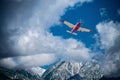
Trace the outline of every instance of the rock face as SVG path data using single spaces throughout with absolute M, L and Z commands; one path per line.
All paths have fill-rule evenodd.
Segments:
M 83 64 L 83 63 L 72 62 L 68 62 L 62 61 L 58 63 L 53 66 L 49 69 L 45 71 L 45 73 L 41 76 L 46 80 L 74 80 L 72 79 L 77 80 L 98 80 L 102 77 L 102 73 L 101 73 L 99 65 L 95 62 L 89 62 L 91 63 L 87 62 Z

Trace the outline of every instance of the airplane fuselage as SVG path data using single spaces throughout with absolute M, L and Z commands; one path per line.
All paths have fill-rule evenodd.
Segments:
M 81 24 L 80 22 L 76 24 L 76 27 L 75 25 L 71 31 L 71 33 L 72 33 L 76 32 L 79 28 Z

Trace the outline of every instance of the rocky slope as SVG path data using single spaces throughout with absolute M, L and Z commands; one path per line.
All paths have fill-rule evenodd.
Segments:
M 68 62 L 62 61 L 58 63 L 53 66 L 45 72 L 42 76 L 45 80 L 68 80 L 66 79 L 70 80 L 71 78 L 71 80 L 77 77 L 81 79 L 79 80 L 98 80 L 103 76 L 101 70 L 100 72 L 100 68 L 99 65 L 95 62 L 89 62 L 91 63 L 87 62 L 83 64 L 83 63 L 72 62 Z M 78 80 L 77 78 L 76 80 Z

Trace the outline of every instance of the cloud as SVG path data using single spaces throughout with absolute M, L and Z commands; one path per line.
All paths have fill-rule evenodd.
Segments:
M 105 8 L 100 8 L 100 11 L 99 9 L 101 17 L 106 17 L 107 15 L 107 9 Z
M 102 46 L 102 48 L 109 48 L 114 45 L 114 42 L 117 37 L 118 37 L 119 33 L 117 29 L 116 30 L 116 26 L 119 26 L 119 24 L 114 24 L 114 22 L 112 21 L 108 22 L 104 22 L 100 23 L 97 25 L 96 26 L 98 32 L 100 37 L 100 41 Z
M 14 58 L 7 58 L 5 59 L 1 59 L 0 62 L 0 66 L 6 67 L 9 68 L 13 68 L 18 65 L 17 64 L 13 59 Z
M 4 67 L 11 68 L 20 68 L 22 67 L 27 68 L 35 66 L 34 67 L 45 65 L 50 64 L 56 60 L 55 56 L 52 54 L 38 54 L 36 55 L 31 55 L 27 56 L 15 57 L 5 58 L 1 60 L 0 61 L 0 65 Z
M 1 49 L 4 51 L 5 51 L 7 47 L 8 50 L 3 54 L 2 61 L 1 59 L 2 64 L 7 65 L 9 65 L 9 60 L 14 63 L 16 64 L 9 66 L 17 67 L 21 66 L 26 67 L 40 66 L 48 64 L 55 61 L 56 60 L 55 57 L 58 58 L 73 60 L 78 61 L 83 60 L 81 59 L 90 60 L 92 56 L 91 54 L 90 56 L 91 51 L 87 48 L 85 46 L 83 43 L 72 38 L 66 39 L 64 39 L 58 36 L 54 36 L 53 34 L 49 32 L 49 28 L 52 26 L 57 24 L 57 25 L 61 24 L 59 22 L 60 17 L 65 14 L 66 10 L 70 8 L 71 7 L 75 7 L 73 6 L 77 3 L 91 2 L 91 0 L 73 0 L 75 1 L 69 0 L 50 0 L 46 2 L 47 1 L 41 0 L 36 2 L 38 3 L 31 5 L 35 7 L 31 8 L 31 6 L 21 6 L 19 10 L 19 7 L 18 10 L 14 16 L 12 20 L 8 19 L 9 20 L 7 27 L 3 29 L 5 29 L 5 33 L 9 33 L 10 34 L 6 36 L 5 40 L 8 46 L 2 46 L 5 44 L 1 44 L 2 48 L 4 48 L 5 50 Z M 6 54 L 10 54 L 8 56 L 9 58 L 4 58 Z M 43 57 L 41 56 L 45 55 L 48 54 L 47 57 Z M 25 4 L 24 1 L 21 1 L 21 4 Z M 27 1 L 31 4 L 32 0 Z M 24 57 L 19 57 L 19 56 L 23 56 Z M 12 56 L 15 55 L 14 57 Z
M 102 65 L 101 69 L 103 69 L 103 72 L 105 76 L 112 77 L 116 77 L 120 76 L 120 72 L 119 74 L 120 69 L 119 64 L 120 66 L 120 48 L 119 50 L 120 46 L 120 41 L 119 43 L 120 39 L 120 23 L 118 22 L 110 21 L 108 22 L 103 22 L 99 23 L 96 27 L 98 31 L 98 36 L 100 37 L 99 40 L 100 38 L 100 43 L 103 49 L 105 49 L 105 54 L 106 54 L 100 63 L 100 65 Z
M 90 54 L 90 50 L 87 48 L 85 46 L 82 42 L 79 42 L 74 39 L 70 38 L 71 39 L 66 39 L 66 40 L 62 38 L 56 36 L 52 36 L 54 35 L 47 33 L 49 34 L 45 34 L 47 35 L 43 37 L 41 35 L 41 39 L 39 35 L 39 38 L 36 38 L 35 36 L 32 38 L 29 37 L 29 35 L 27 39 L 27 37 L 26 36 L 24 41 L 24 38 L 22 38 L 23 42 L 24 43 L 20 42 L 19 44 L 21 45 L 21 49 L 23 50 L 20 50 L 24 52 L 22 53 L 27 53 L 28 51 L 29 55 L 31 52 L 31 54 L 36 52 L 36 54 L 39 53 L 43 52 L 46 53 L 53 53 L 59 57 L 66 58 L 68 57 L 69 61 L 70 59 L 72 60 L 76 59 L 81 60 L 78 58 L 84 59 L 86 60 L 91 58 Z M 30 38 L 29 40 L 28 38 Z M 26 42 L 28 43 L 25 43 Z

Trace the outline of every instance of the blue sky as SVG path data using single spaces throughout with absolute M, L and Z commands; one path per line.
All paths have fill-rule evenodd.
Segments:
M 109 2 L 102 0 L 93 0 L 93 2 L 82 4 L 84 5 L 76 4 L 77 5 L 72 8 L 73 9 L 69 8 L 68 8 L 66 12 L 63 16 L 62 15 L 60 20 L 62 20 L 63 19 L 68 21 L 74 24 L 75 24 L 81 20 L 84 23 L 80 26 L 83 27 L 81 26 L 88 28 L 92 30 L 92 33 L 81 32 L 77 32 L 78 34 L 77 36 L 69 34 L 70 33 L 66 33 L 66 30 L 71 30 L 71 29 L 67 27 L 67 26 L 63 24 L 59 25 L 54 25 L 54 26 L 50 28 L 50 31 L 56 36 L 60 36 L 66 39 L 69 38 L 73 38 L 79 41 L 81 41 L 88 47 L 89 47 L 93 46 L 91 45 L 96 43 L 95 38 L 92 36 L 97 33 L 96 26 L 99 22 L 112 20 L 117 21 L 119 21 L 120 19 L 119 15 L 118 15 L 117 11 L 120 7 L 120 6 L 117 6 L 120 4 L 117 4 L 118 0 L 114 1 L 115 0 L 109 0 Z M 102 8 L 106 9 L 104 11 L 105 16 L 104 14 L 103 17 L 100 13 Z
M 70 28 L 65 25 L 61 23 L 60 25 L 55 25 L 50 28 L 50 32 L 53 33 L 54 36 L 59 36 L 65 39 L 72 38 L 76 39 L 78 41 L 82 41 L 85 45 L 86 47 L 92 49 L 90 50 L 94 51 L 94 47 L 92 46 L 95 46 L 97 42 L 95 36 L 94 38 L 95 34 L 98 34 L 98 31 L 96 29 L 96 25 L 101 22 L 105 21 L 109 21 L 111 20 L 116 21 L 120 21 L 120 17 L 117 11 L 120 7 L 119 4 L 116 3 L 119 1 L 109 0 L 109 2 L 102 0 L 95 0 L 89 3 L 85 3 L 81 5 L 80 4 L 76 4 L 75 6 L 71 8 L 67 8 L 67 10 L 63 16 L 62 15 L 59 21 L 63 20 L 63 19 L 68 21 L 74 24 L 75 24 L 80 21 L 84 22 L 83 23 L 81 26 L 81 27 L 85 27 L 91 29 L 92 31 L 91 33 L 81 32 L 77 32 L 78 34 L 77 36 L 67 33 L 66 30 L 71 30 Z M 96 46 L 96 50 L 101 54 L 105 54 L 106 50 L 102 48 L 102 50 L 100 46 Z M 94 58 L 99 60 L 102 57 L 96 58 L 96 57 Z M 48 67 L 50 66 L 46 66 L 44 67 Z

